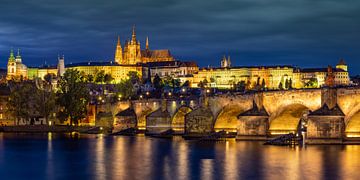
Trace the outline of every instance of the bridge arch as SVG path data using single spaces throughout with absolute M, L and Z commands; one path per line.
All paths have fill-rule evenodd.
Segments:
M 292 104 L 288 104 L 281 107 L 279 109 L 276 113 L 272 114 L 270 118 L 270 122 L 269 131 L 271 135 L 282 134 L 292 133 L 296 133 L 299 125 L 300 120 L 303 116 L 305 114 L 309 112 L 310 108 L 301 103 L 296 103 Z
M 238 121 L 237 117 L 238 115 L 251 107 L 251 104 L 249 103 L 244 104 L 230 103 L 222 108 L 216 119 L 214 127 L 215 131 L 219 131 L 224 130 L 230 132 L 236 132 L 237 126 L 237 121 Z
M 184 106 L 179 107 L 177 111 L 175 113 L 172 119 L 172 128 L 175 132 L 182 133 L 184 132 L 185 128 L 185 115 L 191 112 L 193 109 L 187 106 L 182 105 Z
M 348 137 L 360 137 L 360 104 L 357 104 L 356 106 L 349 111 L 348 115 L 345 116 L 345 135 Z
M 159 103 L 157 102 L 150 103 L 146 102 L 147 103 L 141 102 L 139 103 L 135 103 L 135 111 L 137 115 L 137 125 L 138 129 L 142 130 L 146 129 L 146 118 L 149 114 L 153 112 L 159 108 Z

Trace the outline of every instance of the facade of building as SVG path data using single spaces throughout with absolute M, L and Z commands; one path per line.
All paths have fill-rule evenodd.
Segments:
M 280 89 L 280 86 L 285 89 L 290 88 L 303 88 L 307 87 L 312 88 L 318 88 L 324 86 L 336 86 L 349 85 L 350 81 L 349 74 L 347 70 L 347 66 L 343 59 L 338 63 L 335 68 L 330 67 L 326 68 L 296 68 L 292 66 L 268 66 L 230 67 L 230 59 L 223 58 L 221 61 L 221 67 L 213 68 L 202 68 L 196 73 L 195 73 L 190 77 L 181 77 L 181 81 L 189 81 L 192 87 L 198 87 L 200 82 L 206 82 L 207 86 L 213 88 L 230 89 L 235 88 L 238 83 L 243 82 L 250 90 L 263 83 L 267 89 Z M 334 81 L 330 84 L 327 84 L 327 80 L 332 77 Z

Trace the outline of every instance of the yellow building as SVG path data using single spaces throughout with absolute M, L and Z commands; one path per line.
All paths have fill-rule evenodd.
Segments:
M 260 66 L 238 67 L 230 67 L 230 58 L 226 59 L 225 56 L 221 61 L 221 67 L 213 68 L 203 68 L 201 69 L 191 77 L 181 77 L 182 82 L 189 80 L 192 87 L 198 87 L 199 82 L 207 82 L 207 87 L 226 89 L 234 88 L 236 84 L 242 81 L 251 89 L 253 89 L 258 85 L 264 82 L 267 89 L 279 89 L 281 85 L 284 88 L 290 87 L 295 88 L 318 88 L 326 85 L 326 80 L 329 75 L 328 68 L 306 68 L 302 69 L 289 66 Z M 331 68 L 331 73 L 334 77 L 334 86 L 349 85 L 350 82 L 347 70 L 347 66 L 342 59 L 335 68 Z M 315 82 L 308 82 L 313 81 Z

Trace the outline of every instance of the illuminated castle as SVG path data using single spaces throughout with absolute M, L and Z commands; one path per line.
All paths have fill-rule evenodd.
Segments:
M 174 59 L 171 55 L 169 50 L 165 49 L 166 50 L 150 50 L 149 47 L 149 39 L 147 36 L 146 41 L 146 48 L 142 51 L 140 47 L 140 42 L 136 39 L 135 25 L 132 30 L 132 35 L 131 40 L 129 40 L 125 41 L 124 50 L 122 48 L 119 36 L 118 39 L 115 54 L 115 62 L 122 65 L 134 65 L 140 63 L 157 62 L 170 61 L 174 61 Z
M 195 62 L 187 62 L 175 61 L 173 57 L 168 49 L 156 50 L 151 50 L 149 47 L 149 38 L 146 38 L 146 44 L 145 49 L 140 49 L 140 42 L 137 40 L 135 28 L 133 26 L 131 40 L 125 41 L 125 44 L 122 48 L 119 36 L 115 51 L 115 56 L 113 61 L 101 62 L 88 62 L 72 63 L 65 65 L 64 58 L 63 56 L 58 58 L 58 65 L 56 66 L 28 67 L 22 63 L 20 53 L 15 57 L 13 51 L 11 51 L 8 62 L 8 68 L 7 79 L 30 79 L 39 78 L 43 79 L 46 74 L 53 74 L 57 76 L 62 76 L 66 69 L 76 69 L 88 75 L 95 75 L 98 71 L 103 71 L 107 74 L 111 74 L 114 79 L 113 83 L 118 83 L 123 79 L 128 78 L 127 74 L 131 71 L 136 71 L 141 78 L 148 78 L 149 71 L 153 77 L 156 74 L 163 76 L 173 76 L 171 77 L 184 76 L 197 72 L 198 68 Z

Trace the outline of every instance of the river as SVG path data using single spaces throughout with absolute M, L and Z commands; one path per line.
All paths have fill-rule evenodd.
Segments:
M 36 180 L 47 179 L 147 179 L 270 179 L 278 180 L 293 179 L 358 179 L 360 175 L 360 145 L 315 145 L 304 147 L 288 147 L 266 146 L 259 142 L 248 142 L 231 140 L 226 142 L 206 142 L 186 141 L 179 137 L 172 139 L 159 139 L 142 136 L 132 137 L 114 136 L 63 134 L 26 134 L 0 133 L 0 179 L 32 179 Z

